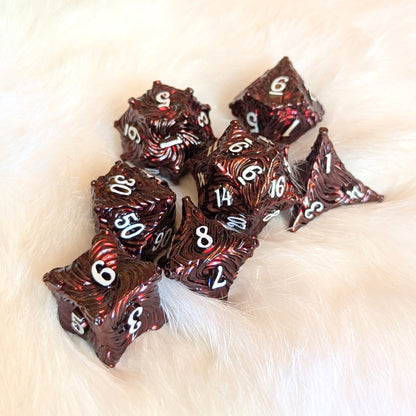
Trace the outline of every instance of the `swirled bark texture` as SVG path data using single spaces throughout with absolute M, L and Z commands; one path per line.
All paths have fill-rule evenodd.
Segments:
M 210 106 L 206 104 L 201 104 L 193 95 L 193 90 L 189 88 L 182 90 L 163 84 L 159 81 L 155 81 L 152 88 L 139 98 L 130 98 L 128 109 L 119 120 L 113 124 L 121 136 L 123 152 L 121 159 L 130 161 L 138 166 L 151 168 L 176 181 L 189 169 L 190 160 L 213 142 L 214 138 L 210 124 L 209 116 Z
M 163 268 L 167 277 L 180 281 L 192 290 L 214 298 L 226 299 L 231 285 L 237 276 L 238 271 L 241 266 L 253 253 L 258 244 L 258 239 L 226 229 L 220 222 L 206 218 L 203 214 L 192 202 L 189 197 L 184 197 L 183 202 L 183 214 L 181 224 L 173 240 L 169 255 L 161 259 L 160 264 Z
M 161 253 L 169 243 L 174 231 L 175 219 L 175 206 L 176 196 L 167 183 L 150 174 L 143 169 L 129 166 L 126 162 L 117 161 L 107 174 L 91 182 L 93 201 L 93 211 L 97 229 L 108 229 L 116 235 L 123 247 L 130 254 L 151 261 Z
M 346 205 L 369 202 L 382 202 L 383 196 L 378 194 L 353 176 L 345 167 L 335 151 L 334 147 L 328 136 L 328 129 L 324 128 L 320 128 L 318 136 L 307 159 L 297 167 L 298 173 L 300 177 L 300 182 L 303 187 L 304 193 L 302 201 L 293 208 L 290 230 L 295 231 L 312 220 L 324 212 L 342 205 Z
M 288 57 L 284 57 L 277 65 L 263 74 L 239 94 L 229 105 L 234 116 L 252 133 L 257 133 L 261 134 L 277 143 L 292 143 L 320 121 L 324 113 L 323 107 L 310 93 L 306 88 L 302 79 L 296 71 Z
M 260 135 L 254 136 L 246 131 L 238 121 L 233 120 L 218 141 L 208 149 L 195 165 L 193 173 L 198 189 L 198 205 L 206 216 L 220 220 L 229 228 L 256 236 L 271 218 L 278 215 L 280 211 L 290 208 L 299 201 L 301 196 L 291 182 L 287 157 L 287 146 L 277 145 Z
M 157 282 L 160 278 L 159 270 L 154 264 L 133 259 L 122 250 L 115 236 L 108 231 L 102 231 L 92 240 L 92 248 L 80 256 L 69 266 L 54 269 L 44 275 L 43 280 L 57 300 L 59 320 L 63 328 L 82 337 L 91 344 L 100 360 L 111 368 L 116 364 L 129 344 L 145 331 L 159 328 L 166 322 L 160 303 Z

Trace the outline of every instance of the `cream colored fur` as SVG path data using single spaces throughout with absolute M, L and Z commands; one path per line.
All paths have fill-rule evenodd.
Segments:
M 416 284 L 415 251 L 416 213 L 416 9 L 414 1 L 183 1 L 1 1 L 0 6 L 0 216 L 1 220 L 0 361 L 0 415 L 416 415 Z M 260 236 L 260 247 L 243 267 L 226 303 L 192 293 L 175 281 L 164 280 L 160 286 L 161 298 L 170 321 L 161 330 L 144 334 L 129 347 L 115 369 L 107 369 L 84 341 L 63 331 L 57 319 L 56 302 L 42 281 L 43 274 L 54 267 L 68 264 L 89 247 L 93 232 L 89 181 L 107 172 L 122 150 L 113 122 L 126 110 L 128 97 L 142 95 L 156 79 L 179 88 L 193 87 L 197 99 L 212 106 L 211 117 L 215 135 L 220 135 L 232 118 L 227 104 L 250 82 L 277 63 L 286 54 L 326 110 L 323 123 L 346 167 L 367 185 L 385 196 L 385 203 L 350 206 L 330 211 L 294 234 L 287 232 L 285 218 L 274 219 Z M 318 132 L 315 128 L 291 147 L 291 161 L 304 159 Z M 180 196 L 197 194 L 192 178 L 187 175 L 175 189 Z

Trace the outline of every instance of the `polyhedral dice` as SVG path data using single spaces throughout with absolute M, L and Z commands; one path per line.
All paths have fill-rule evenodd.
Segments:
M 191 88 L 182 90 L 163 84 L 159 81 L 155 81 L 152 88 L 139 98 L 130 98 L 128 109 L 119 120 L 114 123 L 121 136 L 123 150 L 122 159 L 130 161 L 137 166 L 155 169 L 163 175 L 177 181 L 180 176 L 187 172 L 191 159 L 201 151 L 211 144 L 214 140 L 209 118 L 210 106 L 197 101 Z
M 258 133 L 276 142 L 291 143 L 317 124 L 322 118 L 324 111 L 321 105 L 310 93 L 305 87 L 304 82 L 294 68 L 289 58 L 284 57 L 275 67 L 267 71 L 239 94 L 230 105 L 232 112 L 251 133 Z
M 167 277 L 178 280 L 192 290 L 214 298 L 226 299 L 231 285 L 237 276 L 237 272 L 246 259 L 252 256 L 254 250 L 258 244 L 257 238 L 226 229 L 220 222 L 206 218 L 203 214 L 192 202 L 189 197 L 184 197 L 183 202 L 183 212 L 181 225 L 174 237 L 168 257 L 161 259 L 160 264 L 163 268 Z
M 138 256 L 146 260 L 152 260 L 160 254 L 169 243 L 174 231 L 175 219 L 175 207 L 176 195 L 169 187 L 167 183 L 148 173 L 143 169 L 130 166 L 126 163 L 118 161 L 105 176 L 101 176 L 91 183 L 93 198 L 93 210 L 97 229 L 108 229 L 116 235 L 125 250 L 133 256 Z
M 92 240 L 92 248 L 80 256 L 69 266 L 53 269 L 42 278 L 57 300 L 59 320 L 64 329 L 80 336 L 91 344 L 100 360 L 111 368 L 116 364 L 129 344 L 145 331 L 159 328 L 165 323 L 165 317 L 160 304 L 157 283 L 161 276 L 158 268 L 152 263 L 132 259 L 120 246 L 115 236 L 108 231 L 102 231 Z
M 198 206 L 206 216 L 220 220 L 229 228 L 247 233 L 251 235 L 257 235 L 271 218 L 277 216 L 280 212 L 291 207 L 299 200 L 300 196 L 291 182 L 287 157 L 287 147 L 276 145 L 269 140 L 259 135 L 255 136 L 248 133 L 238 121 L 234 119 L 221 137 L 196 164 L 193 172 L 198 188 Z
M 328 132 L 327 128 L 320 128 L 318 136 L 305 162 L 299 164 L 297 170 L 300 177 L 300 183 L 303 188 L 303 197 L 301 201 L 295 205 L 293 209 L 290 230 L 295 231 L 326 211 L 339 206 L 373 201 L 380 202 L 383 200 L 383 196 L 376 193 L 357 179 L 347 170 L 335 151 L 334 147 L 328 136 Z

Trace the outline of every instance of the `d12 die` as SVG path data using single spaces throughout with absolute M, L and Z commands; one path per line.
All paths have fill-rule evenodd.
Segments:
M 247 258 L 251 257 L 258 244 L 257 239 L 244 234 L 239 233 L 226 229 L 219 221 L 207 219 L 203 214 L 192 202 L 189 197 L 184 197 L 183 202 L 183 213 L 181 225 L 174 237 L 168 257 L 161 259 L 160 264 L 163 268 L 167 277 L 180 281 L 192 290 L 214 298 L 226 299 L 231 285 L 236 278 L 238 270 Z
M 304 82 L 294 68 L 289 58 L 284 57 L 275 67 L 267 71 L 239 94 L 230 105 L 232 112 L 251 133 L 259 133 L 276 142 L 291 143 L 317 124 L 322 118 L 324 111 L 321 105 L 310 93 L 305 87 Z
M 91 183 L 92 187 L 94 214 L 97 229 L 101 228 L 110 230 L 117 236 L 124 249 L 133 256 L 138 256 L 146 260 L 154 260 L 169 243 L 174 231 L 175 219 L 175 207 L 176 195 L 169 187 L 167 183 L 139 168 L 130 166 L 126 163 L 118 161 L 105 176 L 101 176 Z
M 328 130 L 325 128 L 320 128 L 318 136 L 306 161 L 300 164 L 298 168 L 298 172 L 304 193 L 302 200 L 297 204 L 293 208 L 290 230 L 295 231 L 326 211 L 339 206 L 368 202 L 381 202 L 383 197 L 372 190 L 357 179 L 347 170 L 335 151 L 334 147 L 328 136 Z
M 218 219 L 226 224 L 229 228 L 256 236 L 270 219 L 278 215 L 280 211 L 292 207 L 299 199 L 298 192 L 291 182 L 287 157 L 287 147 L 277 146 L 266 138 L 250 134 L 234 119 L 221 137 L 195 165 L 193 173 L 197 183 L 199 200 L 198 205 L 207 217 Z
M 119 120 L 114 123 L 121 136 L 123 150 L 122 159 L 130 161 L 138 166 L 155 169 L 163 175 L 175 180 L 188 171 L 190 161 L 193 157 L 212 143 L 214 138 L 210 124 L 209 116 L 210 106 L 197 101 L 191 88 L 182 90 L 163 84 L 159 81 L 155 81 L 152 88 L 139 98 L 130 98 L 128 109 Z
M 100 360 L 111 368 L 116 364 L 129 344 L 145 331 L 159 328 L 166 322 L 160 303 L 157 283 L 161 275 L 154 264 L 133 259 L 122 250 L 113 234 L 102 230 L 92 241 L 92 248 L 83 254 L 67 267 L 53 269 L 42 278 L 57 300 L 59 320 L 63 328 L 82 337 L 91 344 Z

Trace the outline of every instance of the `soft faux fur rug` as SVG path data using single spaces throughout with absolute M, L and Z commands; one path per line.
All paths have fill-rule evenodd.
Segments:
M 1 159 L 0 164 L 1 262 L 0 415 L 403 415 L 416 413 L 416 275 L 415 271 L 416 179 L 416 53 L 416 9 L 414 1 L 349 1 L 325 2 L 241 1 L 67 2 L 2 0 L 0 4 Z M 385 196 L 385 201 L 339 208 L 328 212 L 295 233 L 286 232 L 287 220 L 283 217 L 272 220 L 260 235 L 260 246 L 242 268 L 226 302 L 209 299 L 191 292 L 177 282 L 165 279 L 160 284 L 161 299 L 170 322 L 158 331 L 147 332 L 130 345 L 114 370 L 103 366 L 87 342 L 64 331 L 58 323 L 56 301 L 41 279 L 52 268 L 68 264 L 89 247 L 94 233 L 89 182 L 106 173 L 122 152 L 119 136 L 112 124 L 126 110 L 128 97 L 143 95 L 155 79 L 182 89 L 192 86 L 199 101 L 211 104 L 211 118 L 215 136 L 220 136 L 232 118 L 228 105 L 237 93 L 287 54 L 309 88 L 327 110 L 320 126 L 328 126 L 331 140 L 347 168 L 364 183 Z M 317 127 L 291 146 L 290 161 L 305 159 L 317 134 Z M 188 194 L 196 201 L 196 188 L 190 174 L 173 187 L 179 198 Z

